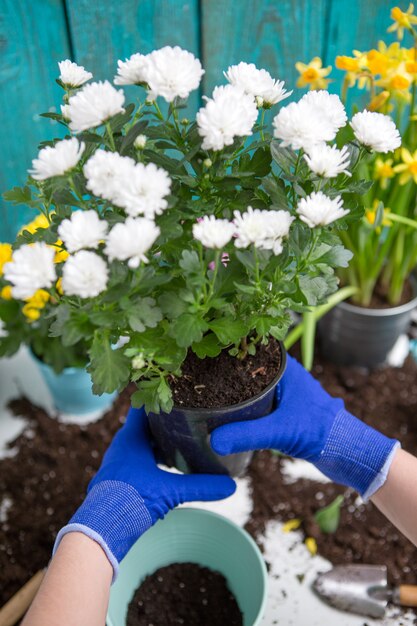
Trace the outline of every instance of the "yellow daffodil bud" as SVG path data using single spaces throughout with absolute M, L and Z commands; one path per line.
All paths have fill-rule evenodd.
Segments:
M 312 537 L 307 537 L 305 540 L 305 544 L 308 550 L 312 556 L 316 556 L 318 549 L 316 540 Z
M 287 533 L 291 531 L 295 530 L 299 528 L 301 524 L 301 519 L 297 518 L 293 518 L 295 519 L 291 519 L 284 523 L 282 530 L 283 532 Z
M 0 243 L 0 277 L 3 273 L 3 266 L 12 259 L 12 248 L 11 244 L 7 243 Z
M 384 90 L 372 99 L 367 108 L 371 111 L 379 111 L 384 104 L 386 103 L 390 96 L 390 92 L 386 90 Z
M 22 312 L 30 323 L 31 322 L 38 320 L 41 314 L 39 309 L 35 308 L 28 303 L 23 306 Z

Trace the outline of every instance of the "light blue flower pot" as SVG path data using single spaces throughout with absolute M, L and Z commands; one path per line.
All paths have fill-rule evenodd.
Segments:
M 56 374 L 52 368 L 41 361 L 32 353 L 32 355 L 40 370 L 53 399 L 54 405 L 59 412 L 74 415 L 80 415 L 94 412 L 102 410 L 103 411 L 110 407 L 117 394 L 116 392 L 109 394 L 104 394 L 100 396 L 93 394 L 92 389 L 92 382 L 90 374 L 83 368 L 70 367 L 63 370 L 60 374 Z
M 200 509 L 182 508 L 172 511 L 142 536 L 134 545 L 120 565 L 119 575 L 111 590 L 107 621 L 107 626 L 125 626 L 128 606 L 135 592 L 145 577 L 153 573 L 158 569 L 173 563 L 192 562 L 219 572 L 225 576 L 242 612 L 244 626 L 259 626 L 266 608 L 267 590 L 267 570 L 259 549 L 248 533 L 227 519 L 217 514 Z

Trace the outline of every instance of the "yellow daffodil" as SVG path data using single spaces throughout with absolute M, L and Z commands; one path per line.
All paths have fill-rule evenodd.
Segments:
M 65 250 L 60 248 L 63 244 L 62 240 L 57 240 L 57 241 L 54 245 L 57 249 L 54 260 L 54 263 L 57 264 L 66 261 L 69 256 L 69 253 Z
M 367 65 L 369 70 L 371 74 L 376 75 L 385 76 L 390 67 L 391 63 L 390 58 L 385 54 L 375 49 L 373 49 L 368 52 L 367 57 Z
M 27 231 L 33 234 L 40 229 L 45 229 L 49 227 L 49 222 L 45 215 L 41 214 L 36 217 L 36 218 L 26 225 L 22 227 L 22 228 L 19 232 L 20 235 L 23 231 Z
M 12 287 L 8 285 L 7 285 L 3 287 L 0 292 L 0 297 L 5 300 L 10 300 L 13 298 L 12 293 Z
M 39 288 L 31 298 L 27 299 L 26 303 L 21 310 L 28 320 L 30 322 L 38 320 L 41 314 L 41 310 L 45 307 L 50 298 L 49 292 Z
M 377 158 L 375 162 L 374 171 L 374 178 L 379 181 L 382 189 L 387 189 L 389 179 L 395 177 L 395 171 L 393 167 L 393 158 L 384 160 L 381 158 Z
M 401 95 L 408 100 L 410 87 L 413 81 L 412 76 L 407 71 L 405 62 L 401 62 L 393 70 L 389 71 L 385 77 L 380 79 L 376 83 L 377 85 L 382 87 L 387 90 L 397 92 L 396 95 Z
M 366 208 L 364 218 L 367 223 L 372 226 L 375 224 L 377 213 L 378 206 L 380 205 L 380 200 L 376 199 L 375 198 L 372 208 Z M 391 211 L 387 208 L 384 208 L 384 215 L 382 220 L 381 225 L 376 228 L 376 232 L 379 234 L 381 231 L 381 226 L 391 226 L 392 223 L 386 215 Z
M 11 244 L 7 243 L 0 243 L 0 277 L 3 273 L 3 266 L 12 259 L 12 248 Z
M 386 90 L 384 90 L 375 96 L 370 102 L 366 108 L 370 111 L 378 111 L 383 107 L 390 97 L 390 92 Z
M 284 523 L 282 530 L 283 532 L 287 533 L 291 531 L 295 530 L 299 528 L 301 524 L 301 519 L 297 518 L 293 518 L 295 519 L 291 519 Z
M 391 17 L 395 22 L 388 28 L 388 32 L 393 32 L 397 31 L 397 35 L 400 40 L 402 39 L 404 34 L 404 30 L 412 30 L 414 24 L 417 24 L 417 17 L 413 15 L 414 10 L 414 6 L 411 2 L 406 12 L 402 11 L 399 7 L 392 8 L 391 13 Z
M 62 281 L 62 277 L 60 277 L 57 281 L 55 286 L 57 291 L 60 295 L 63 295 Z
M 305 544 L 308 550 L 312 556 L 316 556 L 318 549 L 316 540 L 312 537 L 307 537 L 305 540 Z
M 324 68 L 322 66 L 322 60 L 318 57 L 314 57 L 308 64 L 297 62 L 295 66 L 300 75 L 297 81 L 297 87 L 304 87 L 308 86 L 310 90 L 327 89 L 330 79 L 326 78 L 330 73 L 332 68 L 331 66 Z
M 369 81 L 369 74 L 367 71 L 367 55 L 357 50 L 353 50 L 354 57 L 344 56 L 337 56 L 335 62 L 336 67 L 339 69 L 347 72 L 345 81 L 346 80 L 352 88 L 355 84 L 358 80 L 358 86 L 360 89 L 364 88 Z
M 403 163 L 399 164 L 394 167 L 394 171 L 397 173 L 401 173 L 399 179 L 399 184 L 404 185 L 412 178 L 417 185 L 417 150 L 412 153 L 406 148 L 401 148 L 401 158 Z

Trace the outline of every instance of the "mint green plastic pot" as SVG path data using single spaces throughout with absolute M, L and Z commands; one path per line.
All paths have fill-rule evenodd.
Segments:
M 158 569 L 173 563 L 192 562 L 210 568 L 223 574 L 238 603 L 244 617 L 244 626 L 259 626 L 266 607 L 267 589 L 267 570 L 259 549 L 248 533 L 229 520 L 217 514 L 199 509 L 183 508 L 172 511 L 141 537 L 132 548 L 120 565 L 119 575 L 111 590 L 106 626 L 125 626 L 128 606 L 136 590 L 146 576 L 152 574 Z

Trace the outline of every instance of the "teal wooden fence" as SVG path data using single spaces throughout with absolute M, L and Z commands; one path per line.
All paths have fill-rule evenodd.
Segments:
M 292 88 L 298 75 L 293 65 L 297 60 L 308 61 L 314 56 L 320 55 L 326 64 L 333 64 L 336 54 L 350 54 L 353 47 L 368 49 L 386 35 L 390 9 L 397 4 L 406 10 L 408 3 L 383 0 L 99 0 L 0 0 L 0 142 L 2 157 L 0 172 L 0 192 L 25 181 L 27 169 L 37 152 L 39 141 L 59 135 L 59 126 L 39 116 L 40 112 L 59 110 L 61 90 L 55 83 L 58 60 L 70 58 L 93 72 L 95 79 L 113 78 L 117 59 L 123 59 L 138 51 L 145 53 L 164 45 L 178 45 L 191 51 L 201 59 L 206 70 L 201 92 L 193 95 L 190 105 L 194 111 L 198 106 L 202 93 L 210 93 L 214 85 L 225 82 L 221 72 L 233 63 L 244 60 L 268 69 L 273 76 L 283 78 Z M 13 207 L 3 202 L 0 206 L 0 240 L 10 240 L 31 213 L 24 207 Z M 337 79 L 329 88 L 337 93 L 340 86 Z

